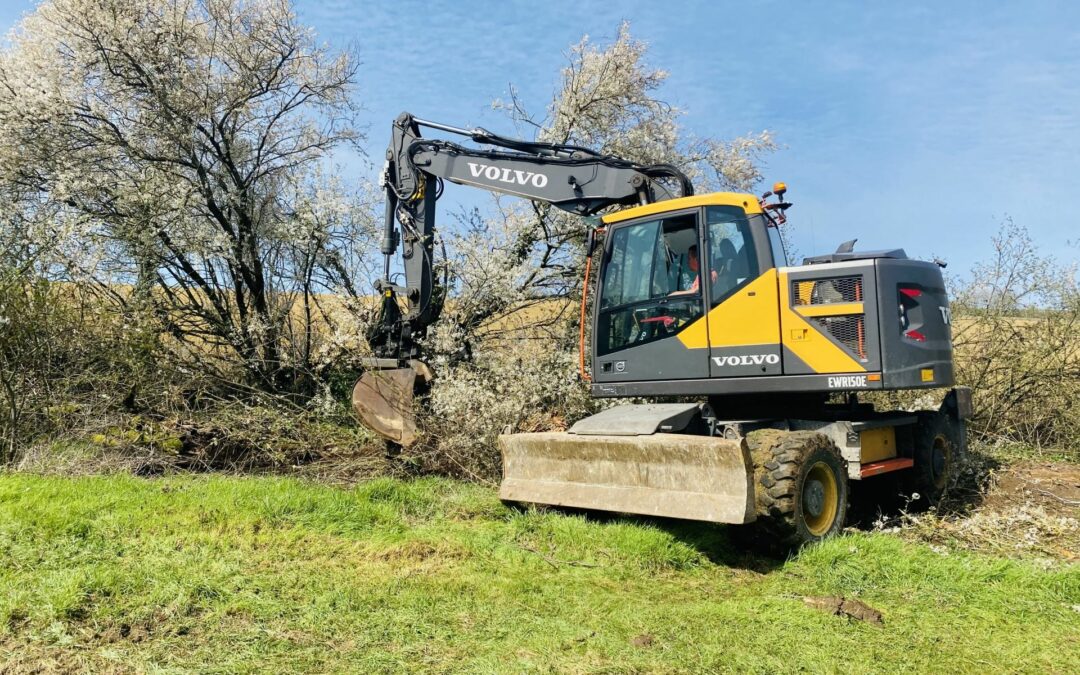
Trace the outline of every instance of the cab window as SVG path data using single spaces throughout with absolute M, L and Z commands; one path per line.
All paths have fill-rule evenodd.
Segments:
M 779 227 L 768 223 L 767 227 L 772 253 L 773 265 L 778 268 L 787 266 L 788 263 L 781 233 Z
M 743 210 L 736 207 L 713 206 L 707 208 L 708 242 L 710 256 L 711 306 L 715 307 L 729 297 L 737 290 L 759 276 L 760 272 L 748 218 Z
M 698 246 L 697 215 L 686 214 L 615 227 L 609 235 L 610 241 L 599 300 L 600 306 L 596 344 L 598 356 L 672 336 L 703 314 L 701 283 L 698 273 L 701 261 Z

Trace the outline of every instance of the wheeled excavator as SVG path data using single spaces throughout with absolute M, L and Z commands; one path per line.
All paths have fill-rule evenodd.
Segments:
M 565 432 L 508 434 L 498 437 L 504 467 L 499 496 L 505 501 L 736 524 L 753 523 L 785 543 L 798 544 L 826 538 L 844 527 L 850 482 L 897 478 L 931 504 L 944 494 L 966 445 L 964 421 L 971 413 L 970 391 L 954 385 L 949 305 L 939 264 L 910 259 L 902 249 L 855 251 L 853 241 L 794 266 L 786 256 L 780 228 L 791 205 L 782 182 L 760 197 L 731 191 L 696 195 L 691 182 L 676 166 L 639 164 L 574 145 L 525 141 L 425 120 L 404 113 L 394 121 L 382 181 L 386 194 L 380 315 L 367 337 L 373 353 L 353 393 L 353 406 L 364 423 L 395 444 L 408 447 L 418 439 L 414 407 L 435 375 L 423 359 L 422 340 L 440 312 L 448 292 L 433 266 L 436 206 L 444 180 L 545 203 L 589 219 L 586 274 L 582 304 L 582 344 L 588 326 L 590 374 L 581 369 L 594 397 L 648 399 L 655 402 L 616 405 L 575 423 Z M 864 399 L 869 392 L 949 388 L 938 410 L 881 412 Z M 421 127 L 467 138 L 474 146 L 421 136 Z M 391 268 L 400 247 L 405 285 L 393 284 Z

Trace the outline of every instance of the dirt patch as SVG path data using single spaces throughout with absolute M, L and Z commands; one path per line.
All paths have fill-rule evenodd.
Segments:
M 653 646 L 655 644 L 656 640 L 654 636 L 648 633 L 644 633 L 636 636 L 630 641 L 632 645 L 639 648 L 645 648 Z
M 1080 464 L 1057 462 L 1021 462 L 1005 467 L 993 477 L 990 489 L 981 508 L 1000 511 L 1017 505 L 1037 506 L 1049 515 L 1075 518 L 1080 516 Z
M 150 636 L 150 631 L 146 626 L 139 624 L 132 625 L 127 623 L 123 623 L 116 626 L 112 626 L 101 632 L 93 635 L 94 641 L 109 644 L 124 642 L 139 643 L 147 640 Z
M 942 508 L 938 513 L 903 514 L 895 527 L 885 528 L 899 531 L 905 536 L 935 545 L 946 545 L 1000 556 L 1031 558 L 1072 563 L 1080 561 L 1080 465 L 1068 462 L 1021 461 L 993 468 L 980 483 L 979 496 L 963 509 Z
M 850 620 L 856 620 L 878 625 L 883 625 L 883 617 L 881 612 L 858 600 L 832 596 L 825 597 L 803 597 L 803 601 L 806 606 L 838 616 L 844 617 Z

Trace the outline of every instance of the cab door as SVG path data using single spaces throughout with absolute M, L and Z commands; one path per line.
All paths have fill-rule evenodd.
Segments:
M 759 213 L 748 213 L 738 206 L 710 206 L 705 209 L 705 233 L 709 284 L 706 290 L 708 308 L 709 362 L 710 376 L 714 378 L 766 376 L 783 374 L 777 271 L 765 217 Z M 782 248 L 774 254 L 783 257 Z
M 708 378 L 710 372 L 707 328 L 704 316 L 704 291 L 697 272 L 700 262 L 691 263 L 691 257 L 701 246 L 701 210 L 696 208 L 653 216 L 611 226 L 608 230 L 598 292 L 593 344 L 594 381 L 599 382 L 649 381 Z

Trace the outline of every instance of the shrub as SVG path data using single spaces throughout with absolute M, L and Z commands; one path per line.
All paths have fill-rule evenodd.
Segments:
M 970 427 L 975 436 L 987 441 L 1002 440 L 1025 443 L 1037 447 L 1060 447 L 1075 453 L 1080 446 L 1080 294 L 1075 267 L 1040 253 L 1026 230 L 1009 219 L 994 238 L 995 253 L 989 261 L 976 265 L 969 278 L 952 283 L 957 382 L 973 388 L 976 413 Z
M 569 348 L 565 341 L 538 339 L 518 340 L 512 347 L 486 351 L 471 362 L 459 364 L 441 372 L 433 387 L 422 422 L 427 438 L 415 455 L 425 470 L 481 480 L 492 480 L 498 476 L 500 465 L 496 444 L 499 433 L 565 430 L 570 423 L 596 410 L 598 403 L 589 397 L 588 388 L 579 380 L 576 348 Z
M 170 395 L 170 381 L 155 359 L 155 331 L 134 325 L 112 312 L 92 294 L 67 286 L 47 282 L 27 272 L 8 276 L 0 284 L 0 384 L 0 432 L 4 440 L 3 461 L 13 460 L 18 449 L 45 437 L 65 433 L 89 423 L 96 429 L 109 424 L 111 416 L 134 409 L 140 397 L 151 397 L 155 403 Z

